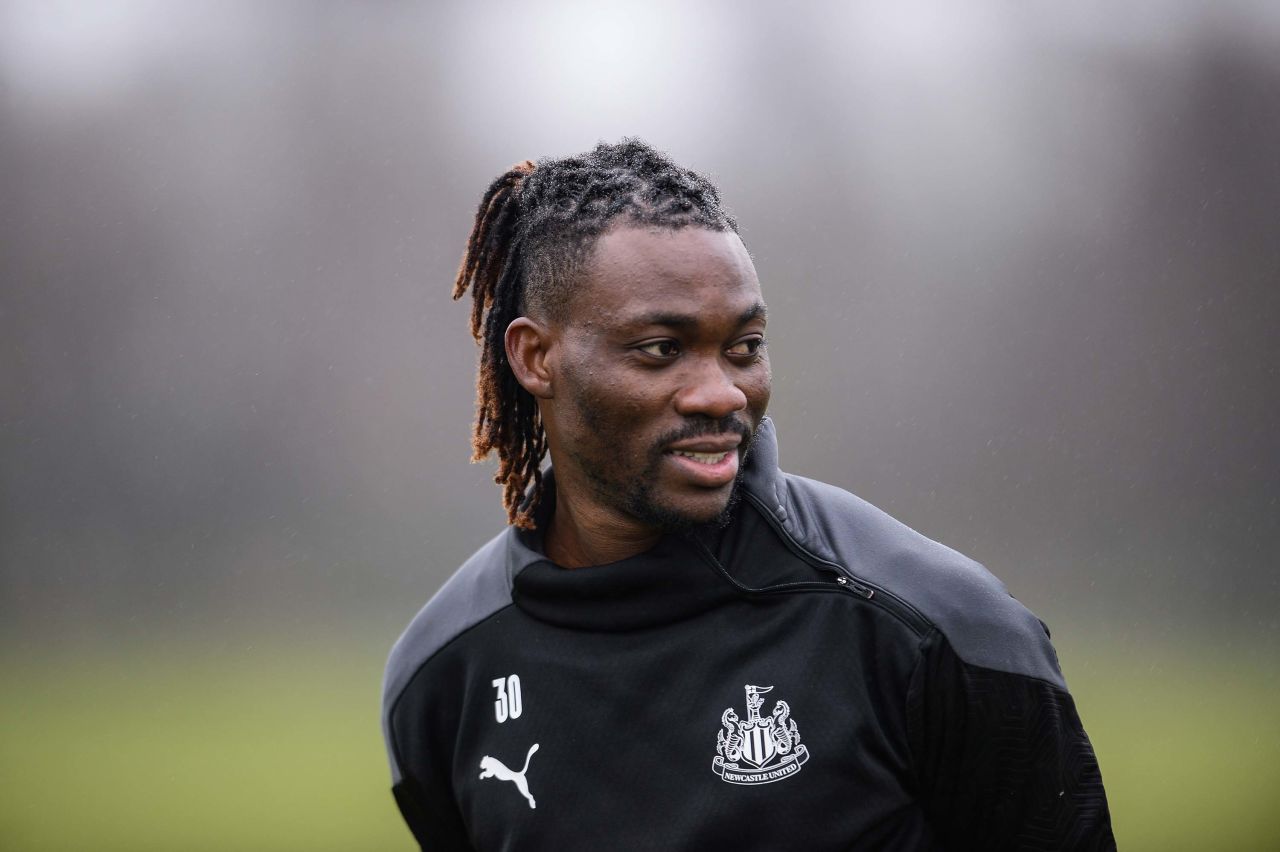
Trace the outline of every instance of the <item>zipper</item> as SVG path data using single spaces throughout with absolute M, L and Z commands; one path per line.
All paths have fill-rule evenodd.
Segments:
M 796 541 L 759 497 L 743 488 L 743 494 L 759 511 L 788 548 L 798 557 L 816 569 L 834 575 L 834 584 L 866 600 L 873 600 L 905 622 L 913 629 L 923 633 L 930 628 L 931 622 L 911 604 L 889 591 L 867 581 L 855 578 L 839 565 L 816 555 Z M 791 583 L 769 588 L 798 587 L 815 587 L 832 588 L 828 583 Z M 729 576 L 721 567 L 720 572 Z
M 703 542 L 691 537 L 696 549 L 705 562 L 738 591 L 750 596 L 765 596 L 800 591 L 848 592 L 868 601 L 875 596 L 875 589 L 858 583 L 842 573 L 835 577 L 832 582 L 796 581 L 781 583 L 761 588 L 747 586 L 730 574 Z
M 873 598 L 874 594 L 874 590 L 870 588 L 854 582 L 845 576 L 836 576 L 835 581 L 840 586 L 847 587 L 852 591 L 869 600 Z

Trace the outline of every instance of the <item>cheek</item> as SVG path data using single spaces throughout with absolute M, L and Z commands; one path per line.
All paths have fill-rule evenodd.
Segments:
M 633 395 L 626 393 L 616 382 L 602 381 L 588 374 L 577 378 L 569 387 L 578 421 L 588 434 L 582 436 L 585 440 L 602 439 L 615 444 L 625 440 L 638 424 L 643 411 L 643 403 Z
M 598 421 L 609 442 L 618 449 L 626 448 L 632 451 L 638 451 L 651 435 L 658 417 L 652 400 L 625 391 L 616 387 L 612 387 L 598 396 Z
M 648 388 L 620 387 L 614 389 L 614 404 L 620 417 L 638 430 L 662 410 L 662 400 Z
M 758 371 L 752 373 L 740 386 L 748 401 L 748 408 L 756 413 L 757 417 L 762 416 L 768 405 L 771 395 L 771 373 L 769 364 L 766 359 L 759 367 Z
M 598 417 L 615 422 L 622 422 L 638 428 L 641 424 L 641 420 L 650 418 L 661 406 L 660 392 L 656 382 L 649 376 L 634 377 L 623 370 L 615 370 L 611 376 L 606 377 L 601 369 L 589 368 L 576 374 L 574 385 L 574 390 L 582 405 L 596 412 Z

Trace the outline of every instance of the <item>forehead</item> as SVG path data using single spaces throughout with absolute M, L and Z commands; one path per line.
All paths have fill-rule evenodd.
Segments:
M 613 229 L 599 238 L 587 263 L 574 301 L 574 316 L 579 319 L 620 320 L 657 309 L 680 309 L 699 316 L 714 315 L 722 310 L 736 314 L 762 300 L 755 268 L 739 236 L 731 231 L 720 232 L 698 227 L 671 229 L 626 226 Z

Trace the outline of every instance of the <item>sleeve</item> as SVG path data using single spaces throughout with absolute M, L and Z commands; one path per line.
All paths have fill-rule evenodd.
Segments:
M 404 775 L 392 788 L 393 795 L 401 814 L 423 852 L 473 852 L 460 816 L 451 796 L 421 783 L 414 776 Z
M 1062 850 L 1068 852 L 1116 849 L 1098 762 L 1067 690 L 1039 678 L 970 665 L 961 660 L 940 632 L 927 636 L 909 688 L 907 710 L 915 777 L 929 823 L 946 850 Z
M 413 837 L 425 852 L 473 852 L 457 803 L 453 799 L 453 792 L 443 774 L 432 770 L 420 761 L 411 761 L 408 766 L 402 757 L 401 745 L 406 742 L 412 752 L 421 752 L 415 730 L 421 726 L 397 724 L 397 716 L 403 720 L 403 714 L 391 713 L 387 725 L 387 749 L 392 768 L 392 795 Z
M 401 814 L 423 852 L 474 852 L 442 760 L 443 749 L 431 741 L 427 709 L 421 696 L 409 689 L 388 707 L 384 728 L 393 781 L 392 793 Z

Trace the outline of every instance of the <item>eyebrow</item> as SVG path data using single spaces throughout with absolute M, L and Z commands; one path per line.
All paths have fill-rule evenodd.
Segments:
M 656 312 L 635 317 L 629 324 L 638 326 L 659 325 L 682 329 L 698 326 L 699 319 L 696 315 L 667 312 Z M 738 316 L 737 325 L 744 325 L 755 319 L 764 319 L 767 315 L 767 308 L 764 303 L 758 301 Z

